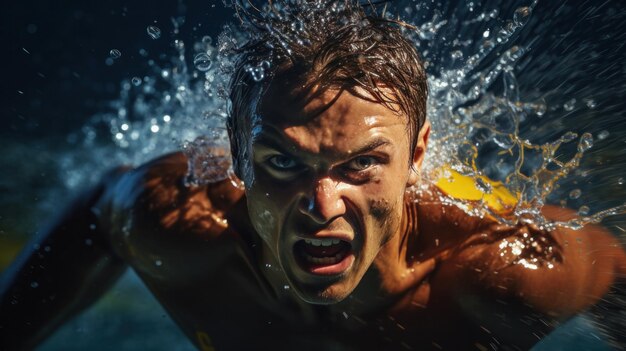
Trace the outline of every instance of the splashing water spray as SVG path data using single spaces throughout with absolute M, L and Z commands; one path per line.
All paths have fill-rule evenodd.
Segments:
M 626 213 L 626 204 L 590 213 L 588 208 L 580 210 L 578 217 L 564 222 L 547 220 L 540 211 L 562 180 L 576 172 L 584 155 L 593 145 L 593 135 L 568 132 L 543 144 L 521 136 L 520 126 L 527 120 L 541 118 L 550 107 L 541 99 L 524 101 L 514 72 L 531 45 L 511 45 L 528 22 L 537 3 L 533 1 L 514 10 L 510 19 L 500 19 L 497 9 L 480 9 L 472 2 L 468 4 L 463 17 L 447 16 L 433 2 L 410 3 L 401 10 L 401 20 L 415 26 L 401 28 L 417 47 L 424 60 L 429 78 L 428 118 L 432 124 L 432 134 L 421 187 L 412 191 L 426 191 L 432 183 L 453 185 L 461 177 L 472 180 L 472 185 L 481 195 L 478 199 L 469 201 L 446 195 L 440 200 L 458 206 L 472 216 L 489 216 L 504 224 L 532 223 L 542 229 L 550 230 L 560 226 L 578 230 L 588 223 L 598 223 L 608 216 Z M 208 35 L 190 47 L 175 37 L 173 43 L 176 53 L 164 68 L 149 60 L 154 73 L 143 78 L 135 77 L 123 82 L 119 99 L 112 102 L 113 112 L 94 116 L 79 133 L 69 138 L 84 151 L 63 157 L 62 168 L 71 170 L 66 182 L 67 187 L 74 187 L 92 174 L 94 159 L 108 158 L 112 163 L 140 163 L 165 152 L 182 148 L 189 159 L 188 186 L 197 186 L 230 178 L 239 187 L 231 168 L 231 157 L 225 123 L 228 109 L 227 86 L 234 68 L 234 50 L 246 42 L 245 34 L 227 25 L 215 42 Z M 323 6 L 325 2 L 282 1 L 254 8 L 263 16 L 283 16 L 288 26 L 270 29 L 288 53 L 290 40 L 298 40 L 298 32 L 305 29 L 307 12 L 324 11 L 330 19 L 340 10 L 341 1 L 332 6 Z M 245 68 L 255 81 L 263 81 L 272 64 L 270 58 Z M 496 207 L 485 200 L 503 186 L 510 199 Z M 98 132 L 103 127 L 116 146 L 114 150 L 98 142 Z M 146 29 L 148 39 L 164 41 L 160 27 L 150 26 Z M 235 12 L 253 4 L 234 3 Z M 174 18 L 175 36 L 181 23 Z M 289 11 L 294 3 L 303 11 Z M 112 49 L 111 56 L 120 57 L 119 51 Z M 569 154 L 562 150 L 576 146 Z M 187 65 L 187 58 L 191 58 L 193 66 Z

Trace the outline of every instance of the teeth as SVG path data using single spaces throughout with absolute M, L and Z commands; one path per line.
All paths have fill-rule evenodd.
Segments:
M 309 263 L 318 264 L 322 264 L 326 265 L 335 264 L 342 260 L 343 259 L 343 255 L 342 254 L 338 254 L 333 257 L 324 257 L 322 258 L 318 257 L 314 257 L 307 254 L 304 254 L 304 256 Z
M 314 246 L 328 246 L 335 245 L 340 243 L 340 239 L 304 239 L 305 243 Z

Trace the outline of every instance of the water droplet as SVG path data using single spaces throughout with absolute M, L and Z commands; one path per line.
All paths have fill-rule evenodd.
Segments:
M 581 206 L 578 210 L 578 214 L 584 216 L 589 214 L 590 208 L 587 206 Z
M 592 147 L 593 147 L 593 136 L 589 133 L 584 133 L 581 137 L 578 147 L 578 151 L 580 152 L 584 152 L 588 150 Z
M 161 34 L 161 30 L 158 27 L 154 26 L 148 26 L 146 29 L 147 33 L 152 39 L 156 39 L 160 38 Z
M 185 46 L 184 42 L 181 40 L 176 39 L 174 42 L 174 46 L 177 50 L 181 51 L 184 50 Z
M 284 285 L 283 289 L 284 287 L 284 290 L 289 290 L 290 288 L 290 286 L 288 285 Z
M 595 100 L 589 98 L 584 100 L 587 107 L 591 109 L 595 108 L 597 106 L 597 102 L 596 104 Z
M 603 140 L 607 138 L 610 134 L 609 131 L 605 130 L 602 130 L 598 135 L 598 140 Z
M 577 138 L 578 135 L 575 133 L 570 131 L 566 133 L 560 138 L 561 140 L 561 141 L 566 143 L 572 141 Z
M 30 286 L 33 288 L 37 288 L 39 285 L 36 281 L 32 281 L 34 282 L 31 282 Z
M 51 251 L 51 247 L 49 246 L 45 246 L 44 249 L 45 252 L 50 252 Z
M 121 53 L 120 51 L 116 49 L 111 49 L 109 53 L 110 58 L 115 59 L 117 59 L 121 57 Z
M 90 224 L 89 228 L 91 229 L 89 230 L 95 230 L 96 228 L 96 224 Z
M 156 133 L 159 132 L 160 129 L 158 125 L 152 125 L 150 128 L 150 129 L 152 133 Z
M 571 111 L 575 108 L 576 100 L 577 99 L 573 98 L 572 99 L 566 102 L 563 106 L 564 109 L 569 112 L 570 111 Z
M 250 74 L 255 82 L 259 82 L 263 80 L 265 77 L 265 71 L 263 67 L 259 66 L 255 67 L 249 66 L 244 69 Z
M 527 23 L 531 13 L 531 11 L 529 7 L 520 7 L 515 10 L 513 18 L 514 23 L 518 26 L 522 26 Z
M 480 177 L 475 179 L 475 187 L 483 193 L 486 194 L 491 194 L 492 192 L 492 188 L 491 184 L 487 182 L 482 178 L 481 179 Z
M 619 178 L 617 182 L 618 184 L 619 185 L 623 185 L 625 181 L 624 178 Z
M 302 32 L 304 28 L 304 23 L 303 25 L 302 21 L 295 21 L 291 23 L 291 30 L 295 32 Z
M 463 57 L 463 55 L 462 51 L 458 50 L 456 50 L 451 53 L 451 58 L 454 59 L 458 59 Z
M 538 117 L 542 117 L 545 113 L 547 109 L 547 108 L 545 103 L 540 103 L 535 106 L 535 112 Z
M 195 56 L 193 61 L 194 65 L 199 71 L 203 71 L 204 72 L 209 70 L 212 64 L 212 62 L 209 56 L 205 53 L 200 53 Z
M 91 246 L 93 243 L 92 239 L 85 239 L 85 243 L 87 246 Z
M 569 194 L 569 198 L 572 199 L 578 199 L 581 195 L 582 193 L 580 189 L 573 189 Z
M 162 261 L 160 260 L 156 260 L 155 263 L 155 265 L 159 267 L 162 266 Z
M 213 40 L 211 36 L 205 36 L 200 40 L 206 45 L 211 45 Z
M 142 81 L 141 78 L 137 77 L 133 77 L 131 80 L 131 81 L 134 86 L 138 86 L 141 85 Z
M 490 36 L 490 32 L 491 31 L 487 30 L 483 32 L 483 36 L 484 38 L 488 38 Z

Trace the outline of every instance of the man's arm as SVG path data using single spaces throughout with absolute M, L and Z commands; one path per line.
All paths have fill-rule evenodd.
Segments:
M 625 278 L 626 271 L 626 255 L 617 238 L 601 226 L 595 225 L 588 225 L 579 230 L 558 228 L 550 232 L 528 225 L 520 225 L 514 228 L 495 225 L 486 227 L 484 234 L 502 238 L 494 242 L 471 245 L 459 252 L 452 260 L 465 270 L 474 272 L 466 283 L 474 289 L 488 289 L 503 297 L 518 299 L 536 310 L 556 318 L 566 318 L 592 305 L 604 296 L 616 280 Z M 563 221 L 572 218 L 575 214 L 570 210 L 546 205 L 542 210 L 546 219 Z
M 95 207 L 110 183 L 114 181 L 123 170 L 119 169 L 112 172 L 96 187 L 80 196 L 67 209 L 63 214 L 26 246 L 12 265 L 4 272 L 0 281 L 0 350 L 19 350 L 32 349 L 49 335 L 65 321 L 98 299 L 124 272 L 126 265 L 112 250 L 107 233 L 102 230 Z
M 477 323 L 496 335 L 505 335 L 512 343 L 529 347 L 545 334 L 555 327 L 554 321 L 562 321 L 598 302 L 616 281 L 624 279 L 626 271 L 626 255 L 617 238 L 601 226 L 589 225 L 579 230 L 560 228 L 550 232 L 528 225 L 509 227 L 492 223 L 491 225 L 475 226 L 478 230 L 456 249 L 442 255 L 438 279 L 453 295 L 463 310 Z M 545 218 L 562 221 L 570 219 L 574 214 L 571 210 L 546 205 L 543 210 Z

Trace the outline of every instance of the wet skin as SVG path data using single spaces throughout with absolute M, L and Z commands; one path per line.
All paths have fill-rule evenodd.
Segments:
M 60 250 L 24 255 L 14 268 L 13 285 L 3 297 L 0 325 L 11 325 L 11 336 L 31 347 L 52 331 L 59 323 L 99 296 L 128 266 L 133 268 L 181 328 L 200 349 L 244 349 L 252 344 L 259 349 L 371 349 L 434 348 L 465 349 L 496 342 L 526 349 L 552 327 L 548 321 L 566 318 L 600 299 L 626 266 L 623 251 L 613 237 L 600 227 L 590 226 L 579 232 L 564 230 L 546 233 L 530 225 L 506 227 L 489 220 L 470 217 L 456 207 L 441 203 L 436 187 L 415 195 L 406 189 L 420 181 L 418 173 L 427 146 L 428 126 L 422 128 L 415 153 L 410 156 L 405 117 L 377 103 L 363 99 L 353 92 L 332 90 L 317 94 L 298 91 L 293 79 L 273 84 L 262 103 L 252 137 L 250 167 L 244 170 L 245 192 L 228 180 L 196 188 L 183 185 L 188 163 L 182 154 L 171 154 L 134 169 L 119 169 L 109 174 L 98 188 L 82 197 L 40 240 L 40 246 L 64 247 Z M 556 256 L 552 270 L 543 265 L 535 270 L 508 264 L 512 259 L 499 248 L 502 240 L 513 240 L 525 235 L 546 237 Z M 339 258 L 321 265 L 309 262 L 304 254 L 320 254 L 303 240 L 338 239 Z M 23 293 L 18 286 L 28 284 L 38 268 L 43 266 L 40 288 Z M 566 218 L 571 212 L 546 206 L 546 217 Z M 59 296 L 55 301 L 40 302 L 51 294 Z M 10 305 L 7 295 L 20 301 Z M 85 238 L 92 240 L 86 249 Z

